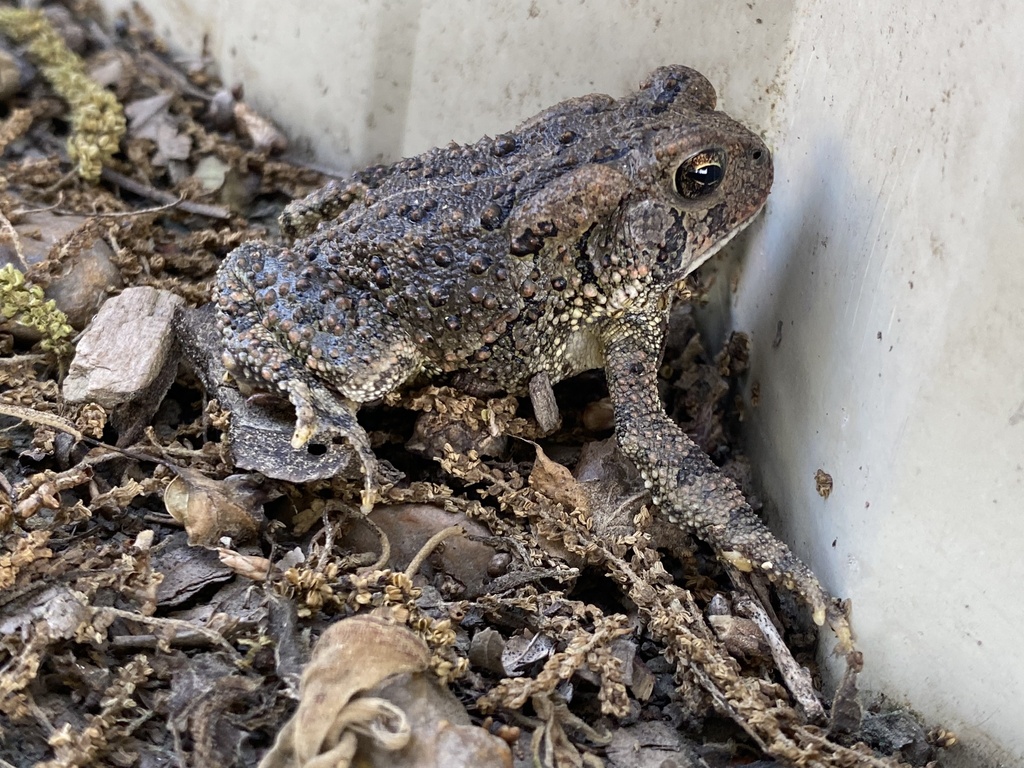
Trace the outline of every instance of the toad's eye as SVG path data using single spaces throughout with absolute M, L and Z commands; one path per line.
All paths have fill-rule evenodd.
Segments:
M 715 149 L 709 149 L 698 153 L 684 160 L 678 167 L 675 172 L 674 180 L 676 192 L 685 199 L 699 199 L 712 193 L 718 187 L 725 175 L 725 152 Z

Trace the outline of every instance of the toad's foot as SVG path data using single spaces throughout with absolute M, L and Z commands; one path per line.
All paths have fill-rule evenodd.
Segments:
M 296 426 L 291 441 L 292 448 L 298 450 L 313 444 L 334 442 L 340 438 L 348 441 L 362 465 L 364 477 L 361 508 L 364 514 L 369 513 L 376 499 L 374 484 L 378 468 L 377 458 L 373 452 L 368 436 L 356 418 L 358 404 L 320 387 L 312 388 L 304 381 L 290 381 L 285 384 L 289 399 L 296 409 Z
M 797 595 L 811 610 L 814 622 L 820 626 L 827 621 L 835 632 L 841 652 L 852 648 L 852 638 L 846 616 L 827 593 L 811 570 L 780 540 L 769 530 L 753 511 L 734 481 L 723 475 L 707 456 L 681 429 L 665 416 L 645 419 L 618 431 L 618 442 L 624 453 L 637 464 L 646 485 L 664 515 L 669 521 L 694 534 L 711 545 L 722 561 L 741 572 L 758 572 L 783 588 Z

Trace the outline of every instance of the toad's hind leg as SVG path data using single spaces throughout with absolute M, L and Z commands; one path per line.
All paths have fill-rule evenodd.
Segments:
M 615 413 L 616 435 L 621 451 L 636 463 L 662 512 L 672 522 L 708 542 L 723 561 L 740 571 L 758 571 L 798 596 L 811 608 L 815 623 L 822 625 L 827 619 L 836 634 L 841 651 L 851 651 L 852 641 L 848 621 L 807 566 L 781 541 L 772 534 L 751 509 L 736 483 L 722 475 L 707 455 L 665 414 L 657 386 L 657 368 L 662 342 L 663 316 L 653 310 L 650 315 L 640 314 L 623 319 L 604 330 L 604 351 L 607 376 Z
M 351 444 L 363 467 L 365 478 L 364 507 L 368 504 L 377 463 L 366 434 L 355 417 L 360 404 L 381 397 L 405 381 L 421 364 L 413 343 L 386 312 L 363 291 L 333 278 L 304 256 L 289 249 L 276 249 L 261 243 L 248 243 L 230 253 L 218 276 L 218 314 L 224 349 L 224 365 L 239 381 L 256 389 L 275 389 L 286 396 L 296 409 L 296 425 L 291 444 L 297 450 L 311 443 L 327 443 L 340 436 Z M 325 285 L 332 285 L 332 293 L 325 294 Z

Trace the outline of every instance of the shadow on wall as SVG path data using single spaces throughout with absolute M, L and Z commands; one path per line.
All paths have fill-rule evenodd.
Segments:
M 378 18 L 376 39 L 371 48 L 373 59 L 373 78 L 369 86 L 371 93 L 366 105 L 367 142 L 366 165 L 383 162 L 394 162 L 401 158 L 405 138 L 414 77 L 415 53 L 421 25 L 422 7 L 420 0 L 400 2 L 388 2 L 378 5 L 374 11 Z

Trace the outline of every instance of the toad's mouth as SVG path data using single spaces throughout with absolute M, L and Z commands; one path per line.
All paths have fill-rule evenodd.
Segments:
M 767 202 L 763 202 L 759 207 L 750 214 L 747 218 L 718 240 L 704 253 L 688 265 L 686 271 L 681 275 L 680 279 L 684 278 L 692 273 L 711 258 L 716 255 L 736 237 L 740 233 L 753 223 L 764 208 Z

